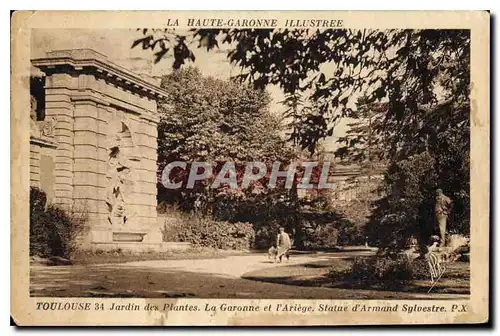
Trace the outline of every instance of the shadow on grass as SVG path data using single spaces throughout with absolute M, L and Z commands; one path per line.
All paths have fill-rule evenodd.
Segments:
M 247 276 L 243 276 L 242 279 L 255 281 L 272 283 L 288 285 L 300 286 L 313 287 L 317 287 L 321 285 L 321 283 L 316 282 L 308 280 L 299 280 L 292 276 L 293 277 L 265 277 Z
M 340 259 L 336 258 L 314 262 L 292 265 L 285 268 L 278 267 L 260 271 L 256 271 L 243 275 L 242 279 L 295 286 L 310 287 L 319 287 L 335 289 L 364 290 L 386 292 L 427 293 L 432 286 L 430 278 L 407 280 L 377 279 L 375 277 L 363 278 L 355 278 L 351 273 L 350 269 L 354 258 L 349 257 Z M 470 295 L 470 278 L 469 265 L 465 263 L 457 263 L 449 268 L 444 276 L 433 288 L 430 293 Z
M 265 282 L 295 286 L 310 287 L 317 287 L 343 289 L 379 291 L 384 292 L 392 292 L 423 293 L 427 293 L 432 286 L 431 281 L 388 281 L 370 282 L 350 280 L 334 280 L 327 277 L 317 277 L 306 279 L 298 279 L 294 276 L 278 277 L 270 277 L 244 276 L 242 279 Z M 459 294 L 470 295 L 470 288 L 468 284 L 464 286 L 457 286 L 457 284 L 452 284 L 448 282 L 436 283 L 431 293 L 450 294 Z

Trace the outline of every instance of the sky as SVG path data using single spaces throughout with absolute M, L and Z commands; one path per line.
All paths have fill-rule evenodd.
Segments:
M 32 29 L 31 48 L 32 58 L 39 58 L 44 57 L 46 52 L 57 50 L 89 48 L 104 54 L 112 61 L 135 72 L 142 72 L 150 76 L 157 77 L 172 72 L 173 58 L 168 56 L 155 65 L 152 50 L 144 50 L 139 46 L 131 48 L 133 42 L 137 39 L 143 37 L 142 32 L 134 29 Z M 204 75 L 223 79 L 227 79 L 239 73 L 239 68 L 232 65 L 227 58 L 228 45 L 221 45 L 221 49 L 209 52 L 203 49 L 198 49 L 196 45 L 190 46 L 196 58 L 193 65 L 199 68 Z M 274 115 L 281 115 L 285 109 L 280 103 L 285 98 L 278 86 L 267 86 L 272 99 L 270 110 Z M 334 150 L 337 146 L 335 141 L 337 137 L 345 136 L 348 120 L 342 120 L 335 128 L 333 136 L 326 139 L 321 143 L 326 150 Z

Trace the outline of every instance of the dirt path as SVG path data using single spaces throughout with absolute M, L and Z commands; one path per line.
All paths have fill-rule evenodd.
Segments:
M 320 263 L 331 263 L 331 259 L 340 259 L 368 253 L 371 252 L 356 252 L 293 255 L 290 261 L 277 264 L 270 261 L 266 254 L 261 253 L 241 256 L 232 256 L 218 259 L 137 261 L 118 264 L 59 266 L 31 266 L 30 289 L 31 296 L 80 297 L 133 297 L 164 298 L 181 297 L 214 298 L 325 299 L 455 299 L 469 297 L 465 295 L 437 293 L 430 294 L 405 292 L 307 286 L 298 286 L 252 280 L 242 275 L 258 272 L 269 272 L 287 276 L 287 271 L 308 267 L 313 270 Z
M 146 268 L 169 270 L 174 270 L 208 274 L 230 278 L 240 278 L 243 274 L 254 271 L 282 266 L 288 266 L 321 261 L 331 259 L 331 255 L 322 254 L 300 255 L 294 256 L 288 261 L 285 260 L 281 263 L 276 263 L 268 259 L 267 254 L 256 254 L 245 256 L 230 256 L 223 259 L 176 260 L 160 260 L 132 262 L 121 264 L 128 267 L 132 266 Z M 346 256 L 338 256 L 339 259 Z

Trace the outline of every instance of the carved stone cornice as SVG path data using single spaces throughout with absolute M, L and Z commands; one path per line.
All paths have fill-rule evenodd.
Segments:
M 52 139 L 45 137 L 41 137 L 38 135 L 31 134 L 30 137 L 30 144 L 34 144 L 41 147 L 47 147 L 52 148 L 54 149 L 58 147 L 58 144 Z
M 31 60 L 32 65 L 40 69 L 48 75 L 54 73 L 72 71 L 94 74 L 97 77 L 104 78 L 108 81 L 112 82 L 116 85 L 149 98 L 157 100 L 167 98 L 166 92 L 159 86 L 154 83 L 148 81 L 125 68 L 118 65 L 110 61 L 107 56 L 90 49 L 74 49 L 70 50 L 63 50 L 48 52 L 46 57 Z

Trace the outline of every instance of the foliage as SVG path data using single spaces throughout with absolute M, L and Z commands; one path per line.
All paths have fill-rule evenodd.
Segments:
M 251 223 L 215 221 L 206 217 L 194 216 L 190 216 L 178 221 L 173 228 L 169 228 L 167 237 L 168 241 L 172 241 L 189 242 L 197 246 L 207 247 L 220 249 L 241 250 L 249 249 L 254 246 L 255 234 Z
M 185 221 L 188 221 L 190 219 L 189 215 L 177 211 L 173 211 L 169 213 L 168 221 L 166 219 L 161 229 L 162 237 L 162 241 L 167 242 L 176 242 L 180 241 L 180 237 L 186 226 Z
M 343 246 L 350 245 L 363 245 L 365 242 L 364 231 L 358 226 L 350 220 L 342 220 L 339 227 L 338 244 Z
M 246 162 L 255 161 L 263 162 L 269 166 L 271 162 L 280 161 L 285 164 L 291 160 L 293 154 L 279 134 L 280 128 L 279 122 L 268 112 L 269 96 L 265 91 L 254 89 L 250 86 L 203 76 L 197 68 L 185 68 L 163 77 L 162 86 L 169 94 L 170 105 L 162 105 L 160 109 L 161 118 L 158 130 L 159 175 L 165 165 L 174 161 L 183 161 L 187 162 L 202 161 L 213 165 L 213 175 L 206 181 L 197 182 L 194 189 L 184 189 L 190 166 L 185 169 L 174 169 L 169 176 L 173 182 L 183 181 L 183 187 L 175 190 L 166 190 L 160 186 L 160 201 L 165 200 L 179 203 L 183 210 L 193 210 L 195 200 L 200 200 L 205 208 L 210 208 L 218 202 L 224 202 L 229 199 L 235 202 L 249 198 L 257 198 L 266 191 L 263 186 L 270 173 L 260 181 L 252 182 L 247 189 L 231 189 L 224 185 L 215 191 L 208 187 L 225 162 L 235 162 L 238 186 L 240 187 Z M 283 193 L 279 190 L 274 192 Z
M 415 236 L 419 239 L 421 252 L 425 253 L 429 238 L 433 233 L 437 233 L 434 210 L 436 189 L 441 188 L 453 201 L 453 208 L 448 220 L 447 230 L 451 233 L 469 234 L 470 189 L 469 156 L 470 136 L 467 101 L 462 107 L 446 102 L 425 110 L 414 116 L 413 128 L 408 128 L 402 131 L 413 134 L 413 141 L 401 142 L 397 155 L 391 156 L 380 193 L 387 196 L 374 202 L 374 209 L 367 227 L 367 233 L 372 243 L 384 248 L 397 249 L 404 248 L 409 238 Z M 390 150 L 386 142 L 373 139 L 377 136 L 387 140 L 383 132 L 398 132 L 398 128 L 388 122 L 385 115 L 387 107 L 371 103 L 371 106 L 363 105 L 357 110 L 374 115 L 368 128 L 359 125 L 352 128 L 345 141 L 354 141 L 359 145 L 339 150 L 352 160 L 366 160 L 370 164 L 383 157 L 382 153 Z M 370 153 L 376 155 L 376 158 L 366 158 Z M 364 141 L 372 136 L 371 142 Z
M 299 229 L 295 236 L 301 238 L 301 247 L 308 249 L 327 249 L 334 248 L 340 245 L 358 245 L 364 243 L 363 235 L 356 225 L 344 217 L 343 214 L 333 211 L 315 211 L 302 211 L 299 215 L 299 220 L 300 224 Z
M 223 251 L 212 248 L 197 246 L 192 246 L 186 249 L 174 249 L 162 252 L 159 252 L 152 250 L 141 252 L 137 252 L 130 250 L 115 249 L 107 250 L 98 249 L 94 251 L 81 250 L 73 254 L 72 261 L 74 265 L 91 265 L 114 264 L 128 262 L 152 260 L 187 260 L 226 258 L 227 256 L 242 253 L 238 251 Z
M 278 231 L 279 233 L 279 228 L 283 224 L 275 220 L 270 220 L 272 221 L 254 224 L 254 227 L 256 227 L 255 240 L 255 247 L 258 249 L 267 249 L 272 246 L 276 246 L 277 240 L 276 242 Z
M 367 233 L 372 244 L 383 247 L 402 249 L 406 247 L 407 240 L 418 232 L 422 233 L 423 237 L 430 236 L 432 231 L 433 215 L 433 198 L 435 194 L 434 187 L 436 179 L 433 168 L 434 160 L 427 152 L 397 163 L 390 166 L 386 174 L 386 183 L 384 187 L 388 188 L 388 196 L 379 200 L 367 228 Z
M 174 154 L 180 159 L 189 160 L 224 162 L 230 159 L 238 163 L 252 160 L 277 159 L 278 150 L 283 144 L 278 132 L 280 128 L 277 120 L 270 115 L 268 109 L 270 98 L 264 90 L 255 90 L 249 86 L 202 76 L 201 72 L 195 68 L 186 68 L 174 72 L 163 77 L 162 86 L 169 94 L 171 109 L 164 105 L 161 110 L 159 153 L 164 157 Z
M 241 72 L 236 78 L 257 88 L 264 88 L 268 85 L 278 85 L 285 94 L 286 117 L 290 119 L 290 140 L 312 153 L 316 151 L 318 141 L 331 134 L 339 118 L 354 118 L 350 132 L 342 141 L 344 145 L 337 154 L 354 161 L 385 160 L 389 165 L 384 188 L 385 197 L 377 203 L 368 228 L 370 239 L 383 247 L 401 248 L 412 235 L 418 234 L 422 246 L 434 228 L 432 206 L 435 189 L 439 187 L 455 202 L 449 219 L 451 231 L 467 233 L 469 229 L 469 201 L 470 30 L 408 30 L 335 29 L 320 30 L 298 29 L 199 29 L 182 36 L 157 30 L 143 29 L 144 39 L 149 42 L 143 48 L 159 49 L 167 54 L 169 42 L 184 53 L 174 52 L 175 66 L 180 66 L 190 55 L 187 42 L 199 42 L 199 46 L 208 50 L 217 49 L 220 43 L 229 45 L 228 57 L 231 63 L 240 67 Z
M 434 210 L 436 189 L 441 188 L 453 201 L 452 211 L 448 219 L 447 231 L 451 233 L 458 233 L 468 235 L 470 226 L 470 201 L 469 190 L 470 186 L 469 157 L 469 130 L 460 130 L 450 127 L 433 142 L 429 142 L 428 150 L 421 153 L 412 155 L 406 159 L 392 163 L 386 174 L 384 184 L 385 192 L 387 196 L 376 202 L 376 208 L 370 219 L 367 232 L 372 242 L 383 247 L 400 249 L 405 247 L 407 240 L 413 236 L 417 237 L 424 253 L 430 236 L 437 232 Z
M 331 206 L 331 199 L 328 194 L 319 193 L 319 192 L 313 189 L 308 192 L 305 196 L 300 199 L 300 204 L 301 208 L 306 210 L 313 211 L 329 211 L 333 210 Z
M 328 274 L 328 278 L 333 279 L 340 279 L 347 278 L 350 276 L 352 269 L 353 262 L 352 259 L 338 258 L 339 259 L 335 259 L 335 261 L 334 266 L 329 269 Z
M 286 232 L 290 233 L 292 239 L 296 238 L 294 234 L 296 227 L 301 224 L 298 220 L 298 211 L 292 198 L 285 193 L 281 195 L 276 192 L 269 192 L 262 195 L 234 201 L 227 199 L 218 202 L 214 208 L 213 216 L 218 220 L 248 222 L 253 224 L 256 235 L 256 248 L 269 248 L 275 242 L 280 226 L 284 227 Z
M 236 78 L 251 83 L 257 88 L 263 88 L 270 84 L 278 85 L 286 95 L 301 94 L 316 107 L 309 112 L 296 116 L 301 131 L 293 134 L 299 137 L 298 141 L 302 147 L 314 151 L 317 141 L 328 134 L 339 118 L 354 114 L 353 106 L 360 93 L 364 94 L 367 103 L 385 102 L 384 120 L 390 125 L 382 131 L 388 155 L 404 155 L 406 148 L 414 146 L 415 137 L 424 138 L 429 129 L 427 124 L 418 123 L 422 115 L 428 113 L 428 108 L 446 100 L 453 107 L 458 118 L 462 118 L 469 109 L 469 82 L 470 32 L 465 30 L 408 30 L 334 29 L 320 30 L 298 29 L 204 29 L 192 30 L 187 34 L 177 34 L 170 29 L 160 30 L 143 29 L 144 37 L 134 42 L 133 47 L 141 44 L 143 49 L 150 49 L 158 54 L 157 62 L 165 55 L 174 54 L 174 68 L 178 68 L 187 60 L 195 61 L 188 45 L 198 42 L 198 46 L 210 50 L 217 49 L 220 43 L 229 45 L 228 57 L 231 63 L 240 67 L 242 72 Z
M 349 272 L 343 272 L 350 280 L 366 283 L 378 283 L 382 284 L 387 283 L 402 283 L 413 280 L 429 278 L 429 272 L 427 264 L 425 260 L 419 259 L 410 260 L 406 255 L 398 255 L 394 256 L 384 255 L 386 256 L 363 257 L 355 258 L 354 262 Z M 334 269 L 329 274 L 331 278 L 340 275 Z
M 339 220 L 341 221 L 330 223 L 318 224 L 306 231 L 303 244 L 305 248 L 314 249 L 325 249 L 334 248 L 338 246 L 357 245 L 364 244 L 364 240 L 363 231 L 358 228 L 355 224 L 345 219 Z
M 280 135 L 281 127 L 278 121 L 268 112 L 269 96 L 265 91 L 231 81 L 224 81 L 202 76 L 201 72 L 195 68 L 188 67 L 175 71 L 163 78 L 162 85 L 169 93 L 171 106 L 163 105 L 160 109 L 161 119 L 159 127 L 159 174 L 167 163 L 174 161 L 202 161 L 212 163 L 213 175 L 205 182 L 198 182 L 193 190 L 184 188 L 189 168 L 173 170 L 170 177 L 173 182 L 182 181 L 184 187 L 174 190 L 167 190 L 159 185 L 159 200 L 177 204 L 181 210 L 188 212 L 194 211 L 221 222 L 252 222 L 260 235 L 260 245 L 266 244 L 266 235 L 273 236 L 277 233 L 263 233 L 270 230 L 269 223 L 277 219 L 288 229 L 294 227 L 296 209 L 293 196 L 288 189 L 279 187 L 285 179 L 278 179 L 278 187 L 273 189 L 267 188 L 272 162 L 281 161 L 283 171 L 295 155 Z M 234 189 L 224 185 L 217 189 L 211 189 L 209 186 L 225 161 L 234 162 L 236 168 L 238 188 Z M 242 178 L 246 162 L 258 161 L 266 163 L 268 172 L 261 180 L 253 182 L 245 189 L 241 188 Z M 195 207 L 196 202 L 201 202 L 200 208 Z
M 310 234 L 306 235 L 304 246 L 307 249 L 319 249 L 332 248 L 336 246 L 338 242 L 339 231 L 335 224 L 328 223 L 330 224 L 318 225 Z
M 347 124 L 346 135 L 337 139 L 340 146 L 335 153 L 336 156 L 348 162 L 353 162 L 358 164 L 370 172 L 376 164 L 383 160 L 387 156 L 386 149 L 386 144 L 380 133 L 382 133 L 385 126 L 385 114 L 388 108 L 385 104 L 376 103 L 368 104 L 365 97 L 360 97 L 356 103 L 356 110 L 350 114 L 351 122 Z
M 30 255 L 48 256 L 51 253 L 48 247 L 49 233 L 50 233 L 48 229 L 44 227 L 45 217 L 45 212 L 46 196 L 44 192 L 37 188 L 32 187 L 30 190 Z
M 371 170 L 361 170 L 358 177 L 348 179 L 343 187 L 338 189 L 333 193 L 332 198 L 331 206 L 345 217 L 349 222 L 353 224 L 353 229 L 358 237 L 359 242 L 364 244 L 366 241 L 364 231 L 374 207 L 374 202 L 383 197 L 383 191 L 381 187 L 383 183 L 383 176 L 375 171 Z M 349 197 L 339 198 L 340 193 L 352 193 Z
M 43 257 L 56 256 L 70 258 L 72 254 L 77 248 L 77 238 L 84 228 L 86 218 L 85 214 L 69 213 L 62 209 L 54 205 L 50 205 L 46 206 L 46 194 L 38 188 L 31 187 L 30 192 L 30 255 L 35 255 Z

